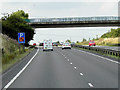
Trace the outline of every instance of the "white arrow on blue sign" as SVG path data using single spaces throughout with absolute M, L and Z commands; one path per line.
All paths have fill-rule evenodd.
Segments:
M 25 33 L 18 33 L 18 43 L 25 43 Z

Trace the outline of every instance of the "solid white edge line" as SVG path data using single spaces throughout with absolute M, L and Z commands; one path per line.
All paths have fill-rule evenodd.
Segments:
M 91 87 L 95 87 L 90 83 L 87 84 Z
M 38 53 L 39 49 L 38 49 L 34 56 L 30 59 L 30 60 L 19 73 L 7 84 L 4 88 L 7 88 L 17 79 L 28 66 L 32 61 L 34 58 Z
M 105 59 L 112 62 L 119 64 L 120 64 L 120 62 L 114 61 L 111 59 L 107 58 L 97 55 L 84 51 L 80 50 L 79 51 L 90 54 L 94 56 L 101 57 L 99 58 Z

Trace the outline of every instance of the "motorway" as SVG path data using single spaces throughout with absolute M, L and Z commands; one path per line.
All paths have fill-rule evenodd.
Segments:
M 120 47 L 118 46 L 101 46 L 95 45 L 97 46 L 92 46 L 90 47 L 95 47 L 99 48 L 112 50 L 119 51 L 120 51 Z M 88 45 L 82 45 L 85 46 L 90 46 Z
M 98 57 L 94 55 L 93 57 L 93 55 L 80 50 L 74 49 L 72 48 L 70 51 L 69 49 L 63 50 L 60 48 L 54 47 L 54 51 L 47 51 L 43 52 L 42 49 L 39 49 L 38 53 L 36 55 L 29 65 L 27 67 L 9 86 L 9 88 L 118 88 L 118 63 L 115 63 L 110 61 L 105 58 Z

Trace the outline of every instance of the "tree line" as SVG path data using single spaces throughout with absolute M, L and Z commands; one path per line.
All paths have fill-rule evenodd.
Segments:
M 116 28 L 118 29 L 111 29 L 111 31 L 106 33 L 101 36 L 101 38 L 111 38 L 120 37 L 120 28 Z
M 11 14 L 9 14 L 1 18 L 2 22 L 2 33 L 5 34 L 10 37 L 14 39 L 18 40 L 18 33 L 21 32 L 25 32 L 25 42 L 26 40 L 25 45 L 26 46 L 28 46 L 29 41 L 33 39 L 33 37 L 34 33 L 35 35 L 34 30 L 30 25 L 29 26 L 25 20 L 26 18 L 27 20 L 29 16 L 27 12 L 26 14 L 23 10 L 19 10 L 15 12 L 14 12 Z

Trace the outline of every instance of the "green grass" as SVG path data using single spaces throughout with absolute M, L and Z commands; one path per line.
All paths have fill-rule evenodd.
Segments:
M 92 50 L 85 49 L 76 47 L 72 47 L 74 48 L 86 51 L 93 53 L 96 53 L 101 55 L 106 56 L 117 59 L 118 61 L 120 58 L 119 56 L 109 55 L 111 54 L 106 54 Z
M 17 53 L 15 57 L 13 59 L 9 58 L 11 59 L 8 59 L 7 63 L 3 63 L 2 66 L 2 71 L 0 71 L 0 72 L 4 72 L 18 62 L 24 57 L 30 53 L 33 49 L 33 48 L 26 50 L 26 52 L 21 53 Z M 12 56 L 12 55 L 11 54 L 11 56 Z

